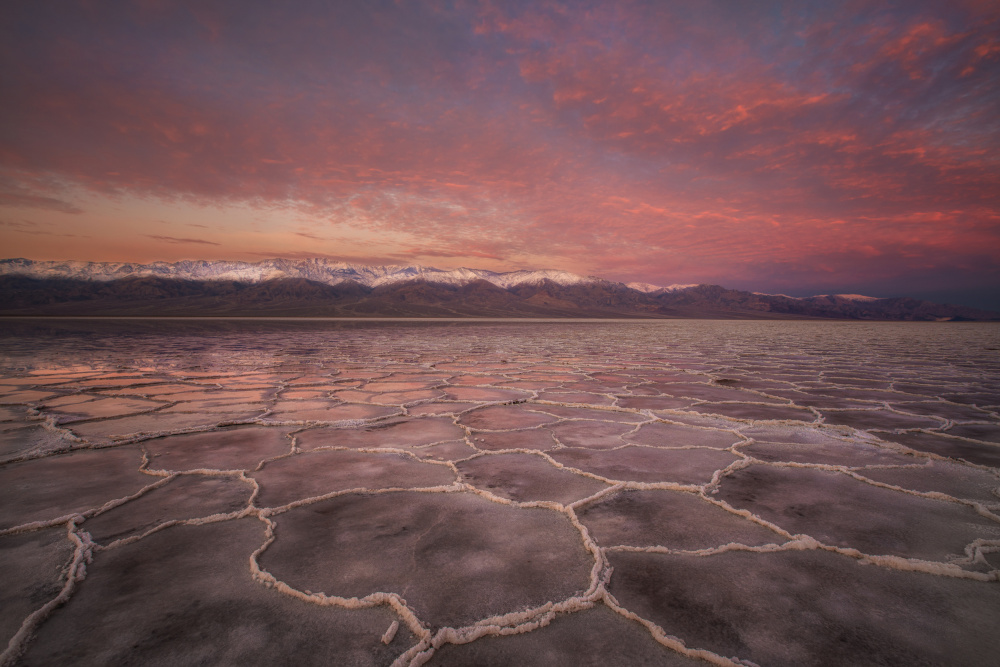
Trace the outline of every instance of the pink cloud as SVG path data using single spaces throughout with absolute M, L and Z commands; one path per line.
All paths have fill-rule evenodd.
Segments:
M 160 235 L 145 235 L 146 237 L 156 241 L 174 244 L 193 244 L 212 245 L 217 246 L 222 244 L 202 239 L 188 238 L 182 238 Z
M 454 6 L 341 7 L 294 17 L 254 3 L 132 8 L 111 22 L 100 8 L 72 9 L 51 25 L 24 7 L 15 19 L 39 25 L 36 43 L 17 37 L 14 18 L 0 25 L 8 39 L 0 54 L 22 64 L 6 83 L 10 103 L 1 112 L 0 157 L 6 183 L 0 205 L 68 212 L 83 210 L 73 192 L 146 197 L 204 205 L 294 209 L 312 220 L 384 235 L 414 257 L 497 262 L 550 261 L 562 267 L 658 281 L 797 281 L 820 265 L 836 276 L 923 276 L 961 266 L 981 267 L 984 282 L 997 279 L 979 258 L 1000 255 L 1000 176 L 994 80 L 1000 67 L 1000 23 L 991 4 L 897 8 L 814 5 L 774 10 L 681 3 L 482 3 Z M 337 237 L 313 225 L 286 231 L 304 244 Z

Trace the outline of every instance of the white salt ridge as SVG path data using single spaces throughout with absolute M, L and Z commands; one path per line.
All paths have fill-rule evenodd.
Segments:
M 390 625 L 386 631 L 381 638 L 381 642 L 386 645 L 390 644 L 398 631 L 399 625 L 398 621 L 394 620 Z
M 74 554 L 65 576 L 65 581 L 58 595 L 25 618 L 15 635 L 9 640 L 7 648 L 0 655 L 0 667 L 10 667 L 18 662 L 28 645 L 38 627 L 59 607 L 68 601 L 78 585 L 86 576 L 86 566 L 92 561 L 94 544 L 90 541 L 88 533 L 77 534 L 75 520 L 71 519 L 66 522 L 68 538 L 74 545 Z

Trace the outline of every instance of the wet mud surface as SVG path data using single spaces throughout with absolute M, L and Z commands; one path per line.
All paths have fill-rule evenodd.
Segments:
M 997 325 L 779 322 L 396 322 L 0 321 L 0 665 L 103 664 L 584 665 L 992 665 L 1000 652 L 1000 390 L 1000 329 Z

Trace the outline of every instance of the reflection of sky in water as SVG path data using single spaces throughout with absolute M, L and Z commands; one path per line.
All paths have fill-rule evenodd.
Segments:
M 1000 647 L 990 624 L 1000 606 L 1000 354 L 1000 326 L 989 324 L 667 321 L 538 322 L 122 321 L 19 320 L 0 323 L 0 544 L 17 582 L 5 596 L 0 640 L 9 639 L 23 620 L 38 638 L 10 644 L 36 662 L 52 662 L 71 649 L 86 660 L 183 661 L 204 644 L 198 627 L 222 624 L 211 649 L 229 657 L 243 650 L 240 615 L 210 613 L 210 598 L 260 615 L 255 622 L 283 632 L 268 660 L 283 660 L 307 645 L 336 661 L 432 658 L 431 664 L 522 662 L 544 650 L 571 660 L 585 652 L 610 663 L 621 658 L 617 637 L 629 636 L 629 660 L 663 663 L 698 650 L 770 664 L 828 659 L 830 637 L 837 638 L 834 660 L 987 663 Z M 59 573 L 68 560 L 89 564 L 81 585 Z M 153 645 L 140 641 L 170 626 L 170 638 Z M 504 632 L 486 618 L 510 612 Z M 31 614 L 61 594 L 69 603 Z M 90 617 L 101 617 L 101 629 L 83 631 Z M 122 597 L 123 584 L 142 594 Z M 332 631 L 309 633 L 319 621 Z
M 0 322 L 0 362 L 7 368 L 39 368 L 41 364 L 100 364 L 118 366 L 144 363 L 169 368 L 272 365 L 295 363 L 334 363 L 353 360 L 402 360 L 432 363 L 445 359 L 496 360 L 507 357 L 596 359 L 611 366 L 622 363 L 745 367 L 756 372 L 766 368 L 813 374 L 841 369 L 851 372 L 878 373 L 880 369 L 892 369 L 904 377 L 919 377 L 929 370 L 966 369 L 965 379 L 976 380 L 983 373 L 997 372 L 1000 346 L 1000 328 L 992 324 L 957 324 L 824 322 L 757 322 L 684 320 L 645 322 L 440 322 L 184 320 L 25 320 Z

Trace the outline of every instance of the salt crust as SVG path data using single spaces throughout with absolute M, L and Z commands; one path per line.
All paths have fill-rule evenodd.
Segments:
M 185 470 L 182 474 L 234 478 L 253 488 L 248 504 L 236 512 L 164 521 L 148 531 L 98 546 L 86 529 L 86 521 L 135 500 L 177 478 L 179 472 L 153 468 L 146 453 L 138 470 L 156 480 L 134 493 L 81 512 L 26 523 L 0 531 L 0 535 L 13 535 L 62 525 L 74 550 L 58 594 L 26 617 L 0 658 L 0 666 L 13 665 L 27 646 L 35 630 L 74 594 L 96 552 L 120 548 L 177 525 L 206 525 L 254 516 L 265 525 L 265 541 L 249 557 L 249 570 L 256 581 L 283 594 L 316 605 L 354 609 L 387 605 L 418 640 L 393 665 L 424 665 L 443 644 L 464 644 L 485 636 L 508 636 L 547 627 L 557 616 L 602 605 L 646 628 L 656 641 L 679 654 L 717 665 L 749 665 L 753 663 L 686 646 L 682 638 L 671 636 L 653 622 L 623 607 L 606 589 L 613 574 L 606 553 L 632 551 L 708 557 L 730 551 L 761 553 L 784 551 L 822 550 L 885 569 L 986 582 L 1000 581 L 1000 571 L 990 568 L 986 555 L 1000 552 L 1000 540 L 976 539 L 965 547 L 965 557 L 948 563 L 864 553 L 854 548 L 823 544 L 807 534 L 792 534 L 758 516 L 712 497 L 725 478 L 751 465 L 826 470 L 890 491 L 964 505 L 990 520 L 1000 522 L 992 506 L 939 493 L 916 491 L 865 477 L 865 469 L 818 463 L 757 460 L 742 450 L 755 439 L 749 434 L 762 427 L 793 432 L 821 432 L 832 441 L 857 442 L 929 461 L 947 459 L 936 454 L 914 451 L 849 426 L 805 425 L 798 421 L 739 419 L 720 416 L 704 418 L 680 409 L 652 410 L 617 406 L 620 396 L 672 396 L 659 388 L 629 394 L 602 394 L 613 402 L 609 405 L 552 401 L 560 392 L 549 392 L 539 401 L 540 389 L 527 389 L 519 374 L 530 362 L 515 366 L 493 368 L 503 380 L 461 374 L 462 364 L 451 369 L 464 380 L 445 393 L 453 399 L 435 397 L 397 405 L 395 413 L 358 419 L 315 419 L 286 421 L 265 415 L 193 426 L 180 425 L 164 431 L 114 432 L 114 424 L 108 424 L 109 439 L 86 440 L 46 419 L 43 426 L 66 443 L 66 449 L 98 449 L 180 433 L 211 433 L 232 424 L 292 427 L 289 452 L 258 461 L 255 467 L 236 470 L 201 468 Z M 581 543 L 594 560 L 586 590 L 570 598 L 478 620 L 464 627 L 443 627 L 431 632 L 398 593 L 379 592 L 360 598 L 344 598 L 296 590 L 260 567 L 259 558 L 276 539 L 276 517 L 291 510 L 345 494 L 390 494 L 404 491 L 437 494 L 472 493 L 488 501 L 517 508 L 542 508 L 565 515 L 580 536 Z M 727 451 L 737 458 L 702 484 L 617 480 L 559 463 L 548 452 L 524 448 L 478 450 L 473 431 L 462 424 L 461 416 L 483 406 L 508 404 L 512 402 L 592 411 L 606 410 L 640 416 L 630 434 L 649 424 L 671 424 L 706 433 L 730 433 L 734 444 L 714 451 Z M 350 429 L 377 424 L 422 404 L 446 405 L 451 401 L 456 411 L 447 414 L 466 432 L 465 442 L 476 453 L 457 461 L 432 461 L 418 457 L 413 450 L 395 447 L 351 448 L 354 453 L 398 454 L 425 465 L 444 466 L 455 475 L 454 483 L 429 487 L 351 488 L 303 498 L 278 507 L 264 508 L 255 505 L 261 488 L 251 474 L 273 461 L 300 454 L 295 435 L 319 426 Z M 691 494 L 702 501 L 781 536 L 784 541 L 761 545 L 726 543 L 690 552 L 666 546 L 597 545 L 577 516 L 577 510 L 627 490 L 668 490 Z M 517 502 L 466 483 L 456 463 L 503 454 L 522 454 L 536 457 L 555 468 L 606 484 L 606 488 L 569 504 L 546 501 Z M 745 404 L 794 405 L 793 401 L 761 389 L 716 391 L 689 384 L 692 379 L 713 379 L 693 366 L 667 381 L 688 382 L 674 394 L 692 395 L 695 405 L 738 391 L 748 394 Z M 120 379 L 82 379 L 67 374 L 66 388 L 75 383 L 74 391 L 141 389 L 140 395 L 150 395 L 156 384 L 166 385 L 171 378 L 134 375 Z M 263 386 L 327 386 L 350 379 L 351 371 L 311 376 L 299 385 L 293 372 L 282 377 L 263 375 L 250 379 Z M 15 378 L 18 391 L 7 399 L 32 409 L 53 392 L 29 390 L 38 383 L 31 376 Z M 653 382 L 641 379 L 645 368 L 613 366 L 566 376 L 561 382 L 539 383 L 552 388 L 607 370 L 629 372 L 639 379 L 631 385 L 638 390 Z M 391 378 L 396 368 L 390 362 L 355 373 L 362 388 L 368 379 Z M 27 449 L 14 460 L 29 461 L 60 454 L 60 448 L 43 451 Z M 870 409 L 913 417 L 874 398 Z M 381 639 L 390 644 L 400 625 L 394 620 Z M 982 444 L 972 439 L 923 428 L 914 430 Z M 224 390 L 229 378 L 216 375 L 216 386 Z M 994 467 L 957 464 L 997 474 Z M 615 447 L 658 447 L 651 443 L 626 444 Z M 449 387 L 447 380 L 427 383 L 434 388 Z M 45 386 L 59 391 L 60 381 L 44 382 Z M 537 424 L 524 429 L 498 429 L 512 432 L 543 428 Z M 333 451 L 349 449 L 327 446 L 315 451 Z M 542 364 L 534 363 L 536 374 L 544 373 Z M 786 381 L 793 387 L 796 376 L 790 373 Z M 986 566 L 986 571 L 967 569 L 973 565 Z M 697 450 L 702 448 L 680 445 L 679 450 Z M 950 420 L 942 420 L 942 430 L 952 426 Z M 553 452 L 565 447 L 557 440 Z M 559 424 L 571 421 L 555 415 Z M 169 403 L 183 408 L 183 400 Z M 91 421 L 116 421 L 116 417 Z M 878 469 L 903 466 L 879 465 Z

